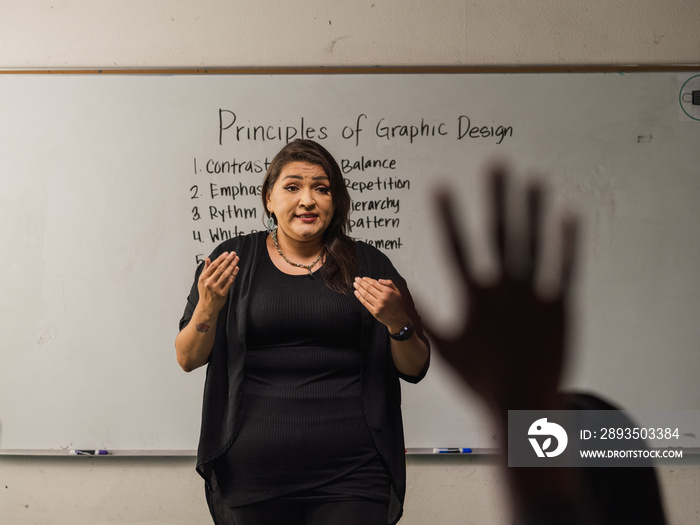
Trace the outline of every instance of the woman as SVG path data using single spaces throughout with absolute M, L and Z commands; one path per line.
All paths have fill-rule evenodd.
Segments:
M 197 469 L 206 481 L 209 506 L 216 523 L 257 524 L 393 524 L 400 519 L 405 488 L 405 463 L 398 377 L 416 383 L 425 375 L 429 362 L 429 347 L 406 285 L 385 255 L 367 244 L 351 240 L 346 233 L 351 201 L 337 163 L 322 146 L 310 140 L 297 140 L 285 146 L 273 160 L 262 184 L 262 196 L 270 230 L 224 241 L 198 269 L 176 340 L 177 359 L 186 372 L 208 363 Z

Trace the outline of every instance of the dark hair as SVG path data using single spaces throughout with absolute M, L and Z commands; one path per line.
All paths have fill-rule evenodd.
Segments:
M 346 187 L 339 165 L 333 157 L 323 146 L 312 140 L 296 139 L 283 147 L 273 159 L 266 173 L 262 186 L 263 208 L 267 217 L 271 216 L 266 205 L 267 198 L 284 167 L 291 162 L 303 162 L 320 166 L 329 178 L 330 191 L 334 207 L 334 214 L 323 236 L 326 257 L 321 272 L 325 283 L 331 290 L 341 293 L 353 291 L 353 282 L 358 270 L 358 262 L 354 243 L 347 233 L 351 199 Z
M 581 468 L 579 472 L 585 485 L 597 523 L 604 525 L 618 525 L 624 523 L 642 523 L 650 525 L 666 525 L 666 521 L 662 498 L 655 469 L 650 459 L 639 460 L 644 465 L 633 468 L 629 467 L 595 467 Z M 637 426 L 620 408 L 596 394 L 580 392 L 565 392 L 562 396 L 568 408 L 578 410 L 602 411 L 607 410 L 612 411 L 606 420 L 616 422 L 615 428 L 627 428 Z M 631 448 L 648 451 L 648 446 L 642 439 L 629 442 Z

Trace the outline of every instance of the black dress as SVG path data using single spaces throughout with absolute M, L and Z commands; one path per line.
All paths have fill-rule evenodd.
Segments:
M 248 350 L 247 341 L 248 314 L 253 285 L 263 260 L 268 257 L 266 244 L 267 232 L 263 231 L 231 238 L 217 246 L 210 256 L 212 261 L 225 252 L 235 251 L 240 258 L 238 275 L 232 287 L 226 304 L 219 313 L 215 341 L 208 362 L 203 398 L 201 428 L 197 453 L 197 471 L 205 482 L 205 493 L 212 517 L 217 525 L 229 525 L 234 523 L 229 507 L 223 501 L 214 467 L 228 451 L 236 440 L 243 423 L 243 387 Z M 401 380 L 415 384 L 423 379 L 429 369 L 429 361 L 417 375 L 404 375 L 395 368 L 391 355 L 390 339 L 386 327 L 377 321 L 367 309 L 362 308 L 361 356 L 362 410 L 373 442 L 387 470 L 390 480 L 389 495 L 388 524 L 395 524 L 403 513 L 406 483 L 405 447 L 401 409 Z M 421 323 L 405 281 L 384 253 L 361 241 L 356 241 L 355 246 L 359 264 L 358 275 L 374 278 L 391 279 L 400 291 L 418 335 L 429 348 L 429 342 L 423 333 Z M 204 268 L 203 262 L 197 267 L 179 327 L 180 331 L 189 323 L 199 301 L 198 280 Z
M 247 350 L 242 395 L 242 425 L 230 449 L 213 464 L 225 504 L 234 507 L 280 498 L 308 501 L 339 501 L 364 498 L 388 503 L 390 479 L 374 444 L 362 407 L 361 358 L 361 324 L 362 306 L 353 294 L 342 295 L 328 289 L 318 271 L 312 275 L 287 275 L 275 267 L 265 249 L 254 279 L 248 311 L 246 337 Z

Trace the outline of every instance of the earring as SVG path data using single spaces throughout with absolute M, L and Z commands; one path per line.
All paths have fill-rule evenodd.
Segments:
M 277 225 L 274 219 L 274 215 L 275 214 L 271 213 L 268 218 L 266 222 L 266 229 L 268 233 L 271 233 L 277 230 Z

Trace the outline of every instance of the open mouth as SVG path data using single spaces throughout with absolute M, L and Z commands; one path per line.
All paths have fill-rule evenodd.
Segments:
M 318 217 L 318 215 L 314 214 L 300 214 L 302 215 L 298 215 L 295 217 L 303 222 L 311 222 L 315 221 Z

